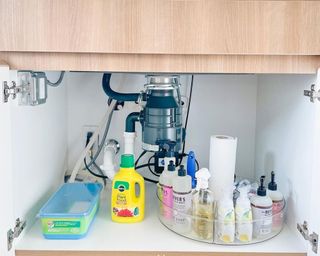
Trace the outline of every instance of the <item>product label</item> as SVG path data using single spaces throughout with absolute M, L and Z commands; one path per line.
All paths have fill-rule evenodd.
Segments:
M 162 203 L 161 213 L 164 218 L 171 219 L 173 214 L 173 192 L 172 187 L 161 185 Z
M 237 239 L 243 242 L 248 242 L 252 240 L 253 225 L 252 220 L 252 214 L 251 207 L 241 207 L 237 206 L 235 210 L 236 216 L 236 235 Z
M 191 221 L 189 217 L 188 219 L 188 213 L 190 212 L 191 208 L 192 198 L 191 191 L 188 193 L 179 193 L 173 192 L 173 207 L 175 211 L 174 214 L 174 220 L 175 228 L 182 232 L 189 230 L 191 226 Z
M 114 205 L 112 209 L 112 211 L 115 216 L 122 217 L 134 217 L 139 216 L 140 210 L 139 212 L 139 207 L 128 207 L 128 203 L 129 205 L 131 203 L 130 192 L 129 190 L 130 186 L 129 182 L 123 181 L 115 181 L 114 186 L 113 185 L 114 190 L 113 193 L 116 193 L 115 197 Z
M 283 221 L 283 215 L 282 211 L 284 207 L 284 200 L 279 200 L 281 201 L 273 201 L 272 209 L 273 219 L 273 223 L 272 225 L 274 229 L 280 229 L 282 227 Z
M 81 229 L 81 221 L 75 219 L 75 220 L 69 219 L 71 220 L 58 220 L 46 219 L 45 222 L 44 226 L 43 224 L 44 233 L 49 234 L 80 234 L 82 230 Z
M 235 229 L 235 217 L 234 210 L 235 209 L 231 208 L 218 207 L 218 214 L 217 233 L 216 231 L 217 239 L 225 243 L 229 243 L 234 241 Z
M 252 204 L 252 211 L 254 224 L 253 225 L 253 232 L 255 237 L 258 237 L 267 235 L 271 233 L 272 231 L 272 206 L 270 207 L 262 207 L 256 206 Z

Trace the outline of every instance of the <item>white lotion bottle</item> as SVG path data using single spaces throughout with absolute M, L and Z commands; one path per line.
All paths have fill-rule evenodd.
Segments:
M 173 180 L 177 175 L 177 174 L 173 160 L 172 162 L 171 160 L 167 168 L 162 173 L 159 178 L 159 186 L 158 195 L 161 202 L 160 213 L 162 220 L 166 222 L 167 224 L 171 224 L 172 220 L 173 212 Z
M 195 173 L 196 179 L 197 180 L 196 189 L 192 196 L 192 204 L 193 226 L 193 230 L 197 236 L 199 238 L 206 241 L 212 242 L 213 240 L 214 222 L 213 218 L 214 212 L 213 207 L 214 209 L 214 202 L 213 193 L 208 189 L 209 185 L 210 171 L 206 168 L 202 168 Z
M 224 191 L 223 196 L 221 200 L 217 201 L 216 214 L 216 223 L 215 242 L 220 243 L 230 243 L 234 242 L 235 234 L 235 216 L 233 200 L 233 187 L 232 187 L 228 189 L 224 189 Z
M 186 233 L 191 231 L 191 219 L 189 216 L 191 210 L 192 198 L 192 180 L 191 176 L 187 175 L 183 165 L 180 165 L 180 169 L 178 170 L 178 174 L 173 179 L 173 207 L 174 211 L 173 220 L 173 227 L 176 232 L 181 233 Z
M 257 190 L 257 194 L 251 197 L 251 203 L 253 219 L 253 236 L 256 238 L 264 238 L 269 235 L 272 231 L 272 201 L 270 197 L 267 195 L 266 187 L 265 189 L 264 182 L 265 176 L 261 176 L 260 181 L 260 185 Z
M 275 181 L 275 174 L 273 170 L 271 173 L 271 180 L 268 185 L 267 195 L 271 198 L 272 202 L 272 212 L 273 216 L 272 220 L 273 224 L 272 223 L 273 230 L 279 230 L 282 228 L 283 222 L 283 211 L 282 213 L 284 206 L 284 197 L 282 193 L 277 189 L 277 184 Z
M 251 203 L 248 197 L 249 186 L 245 186 L 238 189 L 240 193 L 240 195 L 237 199 L 235 208 L 236 224 L 236 238 L 241 242 L 246 243 L 251 241 L 252 239 L 253 228 L 252 217 Z

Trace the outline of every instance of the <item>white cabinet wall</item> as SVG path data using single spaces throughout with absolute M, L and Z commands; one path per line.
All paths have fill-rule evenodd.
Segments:
M 320 214 L 319 204 L 316 195 L 320 192 L 319 165 L 320 137 L 320 115 L 319 108 L 320 102 L 312 103 L 303 94 L 303 89 L 309 89 L 316 79 L 316 75 L 269 75 L 195 75 L 194 88 L 187 133 L 187 151 L 191 149 L 195 151 L 202 166 L 208 166 L 209 152 L 209 138 L 211 134 L 226 134 L 238 137 L 237 174 L 242 177 L 257 178 L 263 173 L 269 175 L 271 170 L 276 170 L 279 187 L 288 199 L 287 230 L 299 241 L 307 253 L 309 246 L 296 231 L 296 223 L 305 220 L 310 222 L 310 231 L 320 232 L 319 221 L 314 217 Z M 63 181 L 63 175 L 66 170 L 72 168 L 83 146 L 83 126 L 88 125 L 97 125 L 106 109 L 107 98 L 101 87 L 101 73 L 67 73 L 61 86 L 57 88 L 49 88 L 47 103 L 36 107 L 28 107 L 18 106 L 16 101 L 0 105 L 0 114 L 3 119 L 0 127 L 2 134 L 12 133 L 5 137 L 5 143 L 0 143 L 0 149 L 5 186 L 0 187 L 1 202 L 8 210 L 0 221 L 1 255 L 7 255 L 5 239 L 7 227 L 13 227 L 15 218 L 19 217 L 28 221 L 27 228 L 15 243 L 19 250 L 40 249 L 32 246 L 32 238 L 27 236 L 36 219 L 36 213 L 49 196 Z M 113 89 L 127 92 L 140 91 L 145 81 L 144 74 L 115 74 L 111 81 Z M 109 136 L 122 142 L 125 116 L 138 108 L 130 102 L 123 110 L 115 113 Z M 218 247 L 218 251 L 249 252 L 262 251 L 273 252 L 273 249 L 262 243 L 254 246 L 226 247 Z M 0 81 L 16 79 L 16 71 L 10 71 L 3 67 L 0 71 Z M 183 96 L 189 95 L 190 75 L 182 75 L 181 79 Z M 43 239 L 43 248 L 51 249 L 49 241 Z M 48 73 L 48 77 L 53 80 L 57 77 L 59 73 Z M 24 248 L 24 238 L 29 243 Z M 274 240 L 291 238 L 275 237 Z M 136 152 L 140 152 L 138 142 Z M 76 246 L 68 250 L 78 250 Z M 54 245 L 60 244 L 55 241 Z

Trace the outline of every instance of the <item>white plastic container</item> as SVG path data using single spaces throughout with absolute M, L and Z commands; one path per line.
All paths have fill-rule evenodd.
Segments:
M 264 177 L 263 175 L 260 179 L 260 185 L 257 191 L 257 194 L 251 197 L 251 203 L 253 219 L 254 222 L 253 227 L 253 236 L 256 238 L 262 238 L 269 235 L 272 231 L 272 202 L 271 198 L 267 195 L 266 189 L 264 186 Z
M 275 181 L 275 174 L 272 170 L 271 175 L 271 180 L 269 184 L 268 185 L 267 195 L 271 198 L 272 202 L 272 212 L 273 216 L 272 221 L 272 227 L 274 230 L 278 230 L 282 228 L 283 222 L 283 214 L 281 214 L 285 204 L 284 196 L 283 195 L 277 188 L 277 184 Z
M 252 239 L 253 228 L 252 217 L 251 203 L 248 197 L 248 193 L 249 187 L 248 186 L 239 188 L 240 195 L 237 200 L 236 203 L 235 211 L 236 221 L 236 237 L 238 241 L 246 243 L 250 242 Z
M 232 243 L 234 242 L 235 234 L 235 215 L 232 194 L 233 196 L 233 189 L 229 188 L 231 189 L 225 189 L 225 192 L 222 199 L 218 201 L 217 200 L 216 216 L 216 220 L 215 241 L 218 243 Z
M 187 175 L 183 165 L 181 165 L 177 175 L 173 179 L 173 207 L 176 211 L 173 217 L 173 227 L 176 232 L 183 233 L 189 232 L 191 228 L 191 219 L 187 217 L 189 216 L 191 210 L 192 194 L 192 182 L 191 176 Z
M 163 205 L 161 209 L 161 213 L 166 220 L 171 223 L 172 219 L 173 211 L 172 213 L 173 201 L 173 180 L 176 176 L 177 178 L 177 173 L 175 169 L 174 161 L 170 161 L 169 166 L 162 173 L 159 178 L 159 190 L 158 194 L 159 194 L 163 203 Z

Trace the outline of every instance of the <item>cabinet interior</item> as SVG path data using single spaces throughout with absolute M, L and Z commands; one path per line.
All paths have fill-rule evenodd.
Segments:
M 260 75 L 221 75 L 210 74 L 206 75 L 195 75 L 194 84 L 186 141 L 186 151 L 194 150 L 201 166 L 208 167 L 210 135 L 224 134 L 238 137 L 236 172 L 238 176 L 254 179 L 265 173 L 269 179 L 271 170 L 275 170 L 278 187 L 287 197 L 287 225 L 294 231 L 297 221 L 301 221 L 309 215 L 309 204 L 311 188 L 308 184 L 311 178 L 307 175 L 312 166 L 313 134 L 315 116 L 308 98 L 303 97 L 303 90 L 315 81 L 315 75 L 274 75 L 270 74 Z M 84 126 L 98 124 L 107 108 L 107 97 L 102 90 L 101 83 L 102 73 L 71 72 L 66 74 L 61 86 L 54 88 L 49 87 L 47 104 L 34 107 L 23 107 L 12 103 L 12 126 L 14 185 L 15 216 L 28 219 L 29 224 L 33 222 L 41 206 L 63 181 L 65 171 L 72 169 L 84 145 Z M 124 92 L 136 92 L 142 90 L 146 81 L 143 74 L 125 74 L 117 73 L 112 76 L 111 87 Z M 126 103 L 124 108 L 114 114 L 108 137 L 115 139 L 122 143 L 125 119 L 128 113 L 139 109 L 134 103 Z M 191 79 L 191 75 L 181 75 L 182 95 L 188 97 Z M 140 128 L 138 125 L 138 136 L 136 148 L 137 154 L 141 152 L 140 139 Z M 59 72 L 47 72 L 48 77 L 54 79 L 59 76 Z M 146 176 L 150 174 L 144 170 Z

